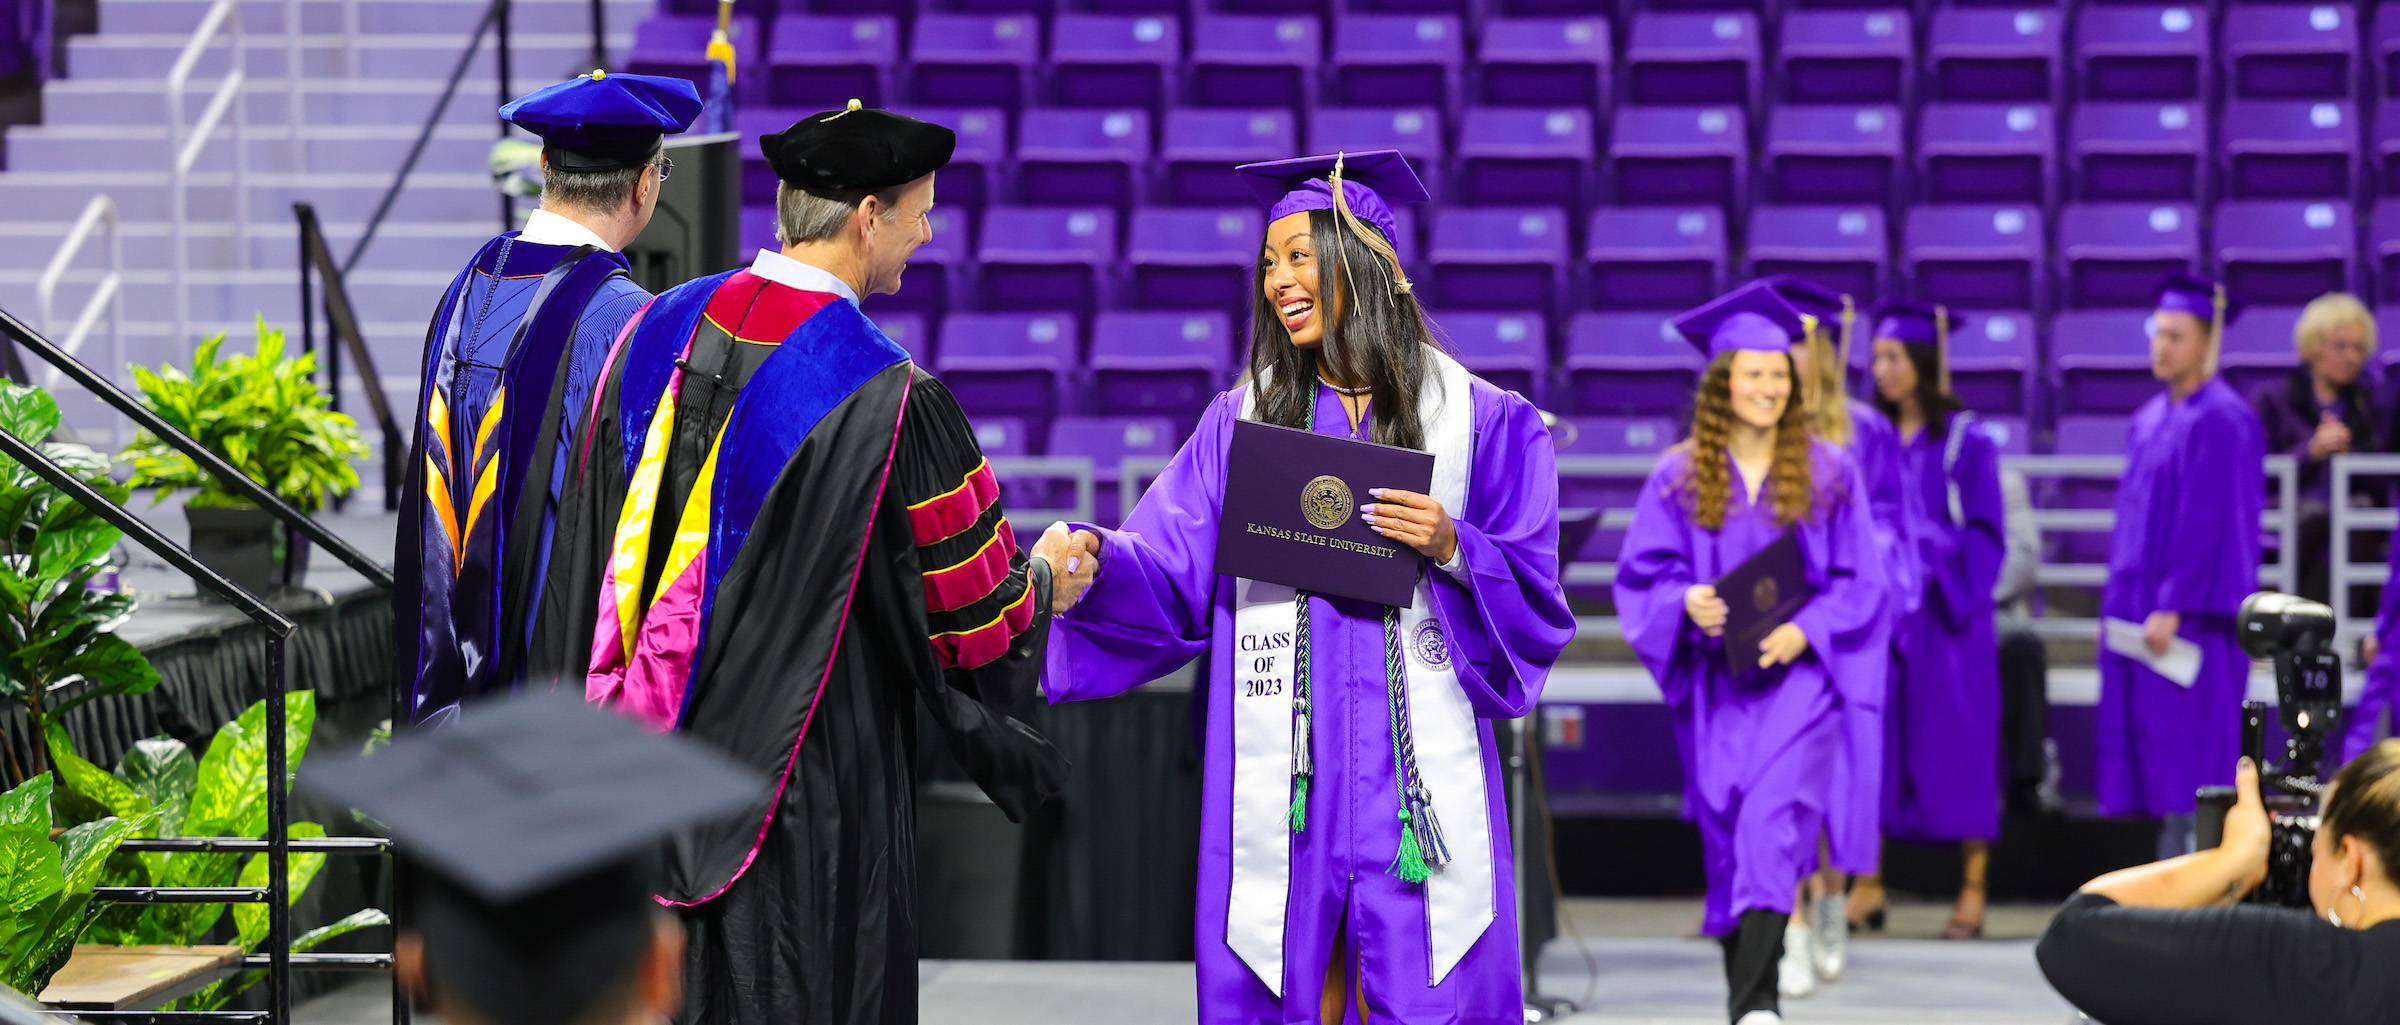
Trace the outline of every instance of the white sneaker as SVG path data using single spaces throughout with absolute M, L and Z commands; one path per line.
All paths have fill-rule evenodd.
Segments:
M 1845 968 L 1849 940 L 1845 894 L 1837 893 L 1819 897 L 1814 903 L 1811 917 L 1815 932 L 1813 949 L 1815 972 L 1827 982 L 1839 980 Z
M 1783 1019 L 1775 1011 L 1757 1010 L 1745 1014 L 1735 1025 L 1782 1025 Z
M 1802 916 L 1794 916 L 1788 922 L 1784 939 L 1785 947 L 1778 969 L 1780 993 L 1787 998 L 1804 998 L 1813 994 L 1818 983 L 1812 960 L 1812 930 Z

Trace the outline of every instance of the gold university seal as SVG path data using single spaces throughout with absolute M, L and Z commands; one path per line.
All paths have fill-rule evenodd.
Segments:
M 1779 600 L 1778 588 L 1775 578 L 1771 576 L 1762 576 L 1753 587 L 1752 598 L 1755 610 L 1762 613 L 1771 610 Z
M 1332 530 L 1344 524 L 1353 512 L 1353 496 L 1347 484 L 1337 477 L 1326 475 L 1311 479 L 1304 487 L 1301 499 L 1301 509 L 1308 522 L 1322 530 Z

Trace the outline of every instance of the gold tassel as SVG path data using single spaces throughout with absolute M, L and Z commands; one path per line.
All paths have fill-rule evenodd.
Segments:
M 2226 286 L 2220 281 L 2214 285 L 2212 299 L 2212 319 L 2207 362 L 2207 369 L 2210 376 L 2214 376 L 2218 369 L 2218 362 L 2222 347 L 2222 335 L 2225 327 L 2229 298 Z
M 1938 380 L 1940 393 L 1946 396 L 1952 395 L 1949 354 L 1948 350 L 1949 320 L 1946 306 L 1937 304 L 1936 309 Z
M 706 49 L 704 59 L 721 62 L 725 65 L 728 85 L 735 81 L 736 55 L 730 39 L 731 16 L 734 0 L 719 0 L 717 24 Z

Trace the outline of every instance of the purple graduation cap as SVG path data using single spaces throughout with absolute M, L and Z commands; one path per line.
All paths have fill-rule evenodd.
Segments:
M 1878 302 L 1870 311 L 1874 339 L 1892 339 L 1909 345 L 1928 346 L 1934 349 L 1941 390 L 1950 393 L 1950 366 L 1948 339 L 1963 326 L 1965 320 L 1945 306 L 1913 299 L 1893 297 Z
M 1769 284 L 1754 281 L 1673 319 L 1675 329 L 1710 361 L 1733 351 L 1789 352 L 1795 340 L 1804 337 L 1807 331 L 1801 314 Z
M 1821 327 L 1838 331 L 1833 336 L 1841 350 L 1842 365 L 1848 366 L 1848 347 L 1852 321 L 1856 314 L 1855 300 L 1849 295 L 1835 292 L 1799 275 L 1779 274 L 1760 278 L 1757 283 L 1773 289 L 1778 296 L 1800 313 L 1807 333 L 1812 333 Z
M 2155 309 L 2184 311 L 2211 325 L 2213 335 L 2221 335 L 2223 327 L 2237 319 L 2243 307 L 2230 296 L 2223 283 L 2182 271 L 2169 273 L 2162 285 Z
M 1399 150 L 1384 149 L 1349 153 L 1327 154 L 1240 165 L 1235 169 L 1247 177 L 1254 195 L 1270 205 L 1266 219 L 1272 221 L 1297 212 L 1337 208 L 1331 182 L 1337 178 L 1343 182 L 1342 196 L 1353 215 L 1380 230 L 1386 242 L 1395 244 L 1398 236 L 1392 205 L 1426 202 L 1431 196 Z

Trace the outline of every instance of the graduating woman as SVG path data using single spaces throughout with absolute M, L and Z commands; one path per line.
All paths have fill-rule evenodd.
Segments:
M 1904 482 L 1912 493 L 1908 530 L 1925 571 L 1920 613 L 1901 620 L 1899 638 L 1902 656 L 1888 703 L 1892 727 L 1887 771 L 1888 831 L 1895 839 L 1960 844 L 1964 861 L 1962 888 L 1942 936 L 1951 940 L 1981 937 L 1990 843 L 1998 838 L 2002 797 L 2001 704 L 1994 588 L 2006 555 L 2005 507 L 1996 446 L 1949 388 L 1946 340 L 1960 325 L 1943 306 L 1891 299 L 1874 316 L 1874 371 L 1880 407 L 1900 426 Z
M 1559 582 L 1557 486 L 1552 439 L 1532 405 L 1473 377 L 1436 347 L 1392 248 L 1392 202 L 1424 201 L 1425 190 L 1397 152 L 1379 151 L 1244 166 L 1270 210 L 1259 270 L 1249 382 L 1219 397 L 1119 531 L 1076 525 L 1103 568 L 1079 605 L 1053 623 L 1044 687 L 1052 702 L 1113 696 L 1207 654 L 1205 771 L 1195 947 L 1201 1021 L 1215 1025 L 1328 1021 L 1513 1025 L 1523 1020 L 1518 934 L 1499 757 L 1488 720 L 1526 715 L 1575 627 Z M 1404 609 L 1217 575 L 1214 566 L 1232 426 L 1243 419 L 1432 452 L 1432 494 L 1374 488 L 1360 510 L 1374 528 L 1423 560 L 1414 602 Z
M 1730 1018 L 1742 1025 L 1780 1022 L 1776 968 L 1799 881 L 1815 869 L 1829 779 L 1841 745 L 1840 717 L 1855 676 L 1830 671 L 1877 641 L 1885 594 L 1868 524 L 1868 501 L 1860 474 L 1842 450 L 1814 437 L 1795 392 L 1791 347 L 1805 331 L 1796 312 L 1765 286 L 1751 285 L 1682 316 L 1676 326 L 1711 358 L 1698 393 L 1692 436 L 1666 454 L 1643 487 L 1621 553 L 1613 592 L 1628 642 L 1658 682 L 1674 716 L 1696 795 L 1708 886 L 1703 931 L 1725 944 Z M 1715 582 L 1788 532 L 1797 536 L 1810 596 L 1790 619 L 1763 636 L 1755 664 L 1730 667 L 1724 634 L 1731 601 L 1772 605 L 1773 593 L 1717 596 Z

